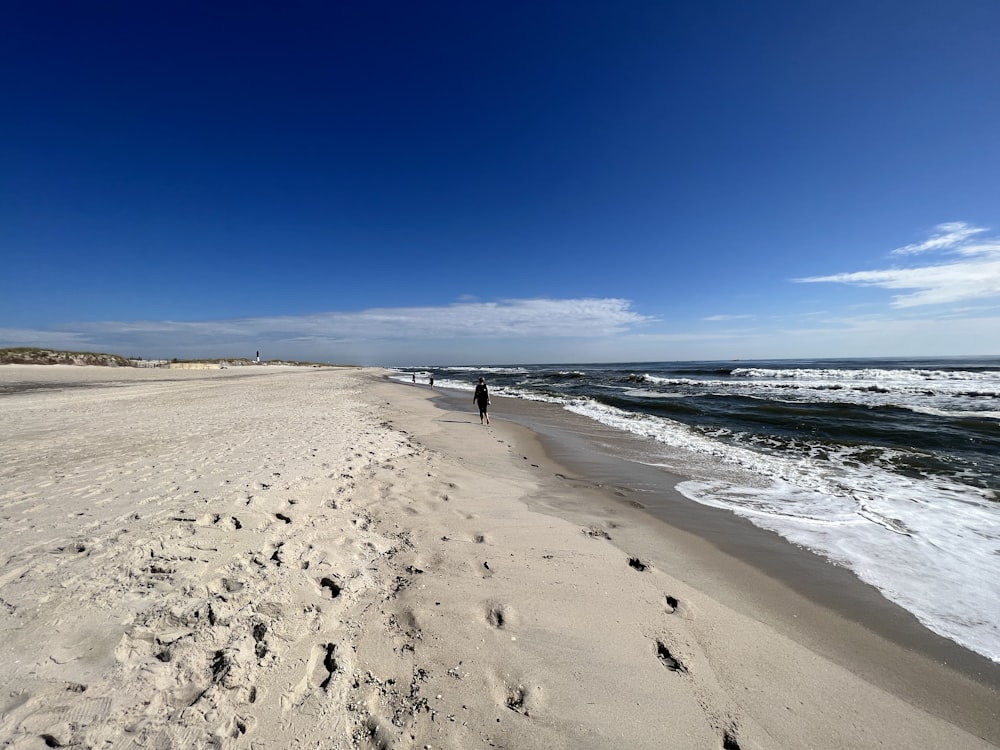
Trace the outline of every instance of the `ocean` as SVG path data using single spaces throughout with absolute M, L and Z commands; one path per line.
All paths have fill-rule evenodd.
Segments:
M 472 391 L 479 376 L 485 377 L 494 395 L 549 402 L 639 439 L 642 449 L 630 458 L 685 477 L 676 487 L 687 500 L 730 511 L 850 570 L 890 600 L 913 613 L 928 629 L 1000 663 L 1000 358 L 993 358 L 804 360 L 628 363 L 597 365 L 532 365 L 398 368 L 392 376 L 402 382 L 434 380 L 435 387 Z

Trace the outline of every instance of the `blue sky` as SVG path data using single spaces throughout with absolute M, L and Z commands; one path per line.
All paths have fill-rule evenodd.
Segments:
M 175 2 L 9 2 L 0 5 L 0 252 L 0 346 L 48 346 L 154 357 L 253 356 L 387 365 L 1000 354 L 1000 4 L 992 0 L 641 2 Z

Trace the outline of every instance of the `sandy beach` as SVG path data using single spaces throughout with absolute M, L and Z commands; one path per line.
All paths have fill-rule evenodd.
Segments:
M 0 746 L 15 748 L 602 748 L 1000 748 L 1000 665 L 950 658 L 922 636 L 897 636 L 836 600 L 808 592 L 691 530 L 629 503 L 628 492 L 590 482 L 527 428 L 505 419 L 499 399 L 490 426 L 481 426 L 470 399 L 467 411 L 440 409 L 430 388 L 386 381 L 379 369 L 254 367 L 199 371 L 0 365 Z M 775 555 L 807 554 L 786 544 Z

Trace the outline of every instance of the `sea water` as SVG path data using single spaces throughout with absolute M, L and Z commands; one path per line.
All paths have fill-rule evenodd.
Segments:
M 642 460 L 687 478 L 676 487 L 689 500 L 730 511 L 846 567 L 918 618 L 928 628 L 1000 663 L 1000 358 L 904 359 L 654 363 L 484 367 L 430 367 L 399 369 L 394 376 L 402 381 L 434 379 L 436 386 L 472 391 L 478 376 L 485 376 L 494 394 L 556 403 L 571 411 L 643 439 Z

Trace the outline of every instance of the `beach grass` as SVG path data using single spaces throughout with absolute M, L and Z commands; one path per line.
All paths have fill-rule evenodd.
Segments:
M 43 364 L 96 365 L 100 366 L 127 367 L 135 366 L 128 358 L 117 354 L 109 353 L 72 351 L 33 347 L 14 347 L 12 348 L 0 348 L 0 364 Z

